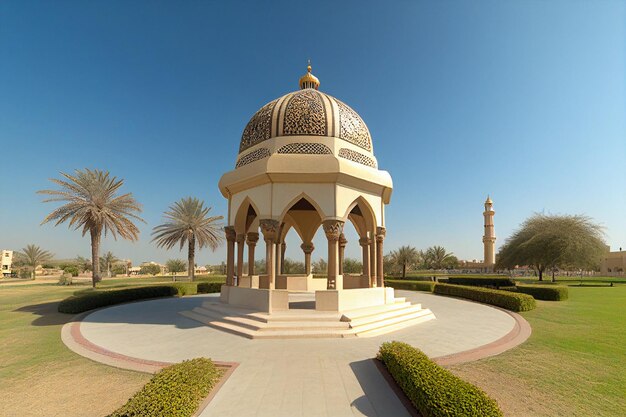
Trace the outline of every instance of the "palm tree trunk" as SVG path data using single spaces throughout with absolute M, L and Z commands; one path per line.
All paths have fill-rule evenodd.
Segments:
M 90 232 L 91 238 L 92 260 L 92 287 L 96 289 L 96 284 L 100 279 L 99 251 L 100 237 L 101 236 L 100 231 L 96 229 L 92 229 Z
M 402 267 L 402 278 L 405 279 L 406 275 L 406 264 L 403 264 Z
M 539 281 L 543 281 L 543 270 L 541 267 L 539 270 L 538 268 L 539 276 Z
M 191 281 L 194 281 L 195 273 L 195 264 L 194 260 L 195 256 L 195 236 L 192 235 L 190 239 L 189 238 L 188 260 L 188 275 Z

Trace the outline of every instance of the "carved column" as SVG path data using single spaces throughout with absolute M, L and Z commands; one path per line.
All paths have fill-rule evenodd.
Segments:
M 260 219 L 260 225 L 266 246 L 266 269 L 268 277 L 270 290 L 275 288 L 275 280 L 276 274 L 274 258 L 275 258 L 275 244 L 277 237 L 279 226 L 279 222 L 272 219 Z
M 250 276 L 254 275 L 255 271 L 255 248 L 257 243 L 259 239 L 259 233 L 255 232 L 250 232 L 247 234 L 248 254 L 248 275 Z
M 280 246 L 280 269 L 279 267 L 280 274 L 284 274 L 284 264 L 286 249 L 286 243 L 283 241 Z
M 243 264 L 244 254 L 245 234 L 239 234 L 236 236 L 237 250 L 237 254 L 236 281 L 233 285 L 239 286 L 240 280 L 243 274 Z
M 305 255 L 305 272 L 307 275 L 311 274 L 311 255 L 314 249 L 314 246 L 312 242 L 302 243 L 301 248 Z
M 376 243 L 376 239 L 373 232 L 370 232 L 370 269 L 370 279 L 373 287 L 377 287 L 377 266 L 376 259 L 377 261 Z
M 377 245 L 376 244 L 377 260 L 377 281 L 379 287 L 384 287 L 384 282 L 383 259 L 383 243 L 386 233 L 386 229 L 383 227 L 377 227 L 376 241 Z
M 341 233 L 338 243 L 339 245 L 339 254 L 338 271 L 339 275 L 343 275 L 344 271 L 343 270 L 344 258 L 345 248 L 348 242 L 343 233 Z
M 370 269 L 369 270 L 370 264 L 370 239 L 366 237 L 359 238 L 359 243 L 362 248 L 362 263 L 363 267 L 362 270 L 362 274 L 368 279 L 368 284 L 370 288 L 374 286 L 371 280 Z
M 323 222 L 323 228 L 328 240 L 328 274 L 327 289 L 343 289 L 342 285 L 338 285 L 337 281 L 338 273 L 338 244 L 342 231 L 344 222 L 337 220 L 327 220 Z
M 236 234 L 235 230 L 233 226 L 225 226 L 224 229 L 226 237 L 227 243 L 227 256 L 226 285 L 232 286 L 234 281 L 234 248 L 235 244 Z

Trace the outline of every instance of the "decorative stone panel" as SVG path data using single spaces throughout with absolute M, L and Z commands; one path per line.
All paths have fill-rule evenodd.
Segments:
M 275 106 L 278 100 L 278 99 L 263 106 L 251 119 L 246 126 L 242 135 L 239 152 L 241 152 L 263 141 L 270 139 L 271 135 L 272 115 Z
M 282 146 L 276 153 L 283 154 L 332 154 L 331 149 L 327 146 L 323 144 L 317 143 L 293 143 Z
M 364 122 L 358 114 L 346 104 L 337 99 L 335 99 L 338 106 L 340 125 L 340 132 L 339 137 L 353 144 L 371 152 L 372 150 L 371 138 L 368 130 Z
M 240 167 L 259 160 L 269 157 L 271 154 L 268 148 L 260 148 L 256 150 L 251 152 L 250 152 L 238 159 L 236 164 L 236 168 Z
M 321 97 L 319 93 L 312 89 L 305 89 L 295 93 L 289 98 L 284 112 L 283 131 L 283 135 L 287 136 L 302 135 L 327 136 L 327 122 L 326 111 Z
M 365 155 L 348 148 L 341 148 L 338 153 L 338 156 L 345 159 L 374 168 L 378 168 L 376 162 L 371 158 Z

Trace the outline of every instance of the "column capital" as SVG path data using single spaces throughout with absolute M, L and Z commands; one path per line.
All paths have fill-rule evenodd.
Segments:
M 252 246 L 257 244 L 256 243 L 258 242 L 259 238 L 259 233 L 257 232 L 248 232 L 246 236 L 248 245 Z
M 341 233 L 339 239 L 339 246 L 344 249 L 348 242 L 346 238 L 345 237 L 344 233 Z
M 363 247 L 367 246 L 371 243 L 371 239 L 370 239 L 367 237 L 361 237 L 358 242 L 359 242 L 359 245 Z
M 312 242 L 307 242 L 309 243 L 302 243 L 300 247 L 302 247 L 301 248 L 305 254 L 309 254 L 313 252 L 315 248 Z
M 224 229 L 227 241 L 232 242 L 234 242 L 236 239 L 236 234 L 235 227 L 233 226 L 225 226 Z
M 376 234 L 376 241 L 378 242 L 382 242 L 384 239 L 386 235 L 386 228 L 382 227 L 377 227 Z
M 236 242 L 239 244 L 243 244 L 245 240 L 245 234 L 237 234 L 236 237 Z
M 264 240 L 267 242 L 273 242 L 277 240 L 280 224 L 277 220 L 271 219 L 261 219 L 259 223 L 260 223 L 260 227 L 263 234 Z
M 284 242 L 281 243 L 281 248 L 284 250 L 286 247 L 286 243 Z
M 340 220 L 326 220 L 322 222 L 324 233 L 325 231 L 326 236 L 329 241 L 339 241 L 340 237 L 342 233 L 344 222 Z

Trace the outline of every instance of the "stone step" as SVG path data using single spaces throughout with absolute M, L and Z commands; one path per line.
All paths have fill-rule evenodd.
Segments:
M 251 319 L 246 316 L 227 315 L 223 313 L 207 309 L 203 307 L 195 307 L 192 312 L 199 314 L 211 320 L 216 321 L 227 323 L 236 326 L 240 326 L 253 331 L 256 331 L 268 325 L 263 322 L 257 320 Z
M 430 310 L 425 309 L 426 313 L 414 318 L 398 322 L 394 324 L 390 324 L 365 331 L 358 331 L 354 334 L 359 337 L 371 337 L 385 334 L 402 329 L 425 322 L 436 318 Z
M 360 337 L 369 337 L 390 332 L 414 325 L 429 320 L 436 318 L 429 309 L 422 309 L 412 313 L 391 318 L 384 320 L 373 322 L 353 328 L 355 334 Z
M 406 301 L 401 303 L 395 303 L 382 305 L 363 308 L 346 311 L 343 314 L 342 321 L 349 321 L 359 319 L 370 316 L 372 316 L 387 312 L 404 309 L 411 306 L 411 303 Z
M 230 306 L 226 304 L 219 302 L 211 302 L 207 301 L 202 303 L 202 308 L 219 313 L 230 316 L 243 316 L 248 317 L 253 320 L 256 320 L 260 322 L 266 322 L 263 316 L 269 316 L 265 313 L 261 313 L 254 310 L 237 307 Z
M 309 330 L 284 330 L 268 332 L 259 332 L 254 335 L 253 339 L 285 339 L 308 338 L 349 338 L 356 337 L 355 334 L 347 329 L 343 330 L 316 330 L 313 329 Z
M 192 311 L 183 311 L 178 313 L 179 314 L 204 324 L 211 327 L 233 334 L 251 339 L 254 338 L 255 331 L 243 328 L 239 326 L 232 325 L 216 320 L 214 320 L 206 316 L 196 313 Z
M 402 308 L 365 316 L 361 316 L 355 319 L 351 319 L 349 322 L 352 328 L 359 326 L 394 318 L 403 316 L 417 312 L 422 311 L 421 305 L 417 304 L 415 305 L 409 305 Z

